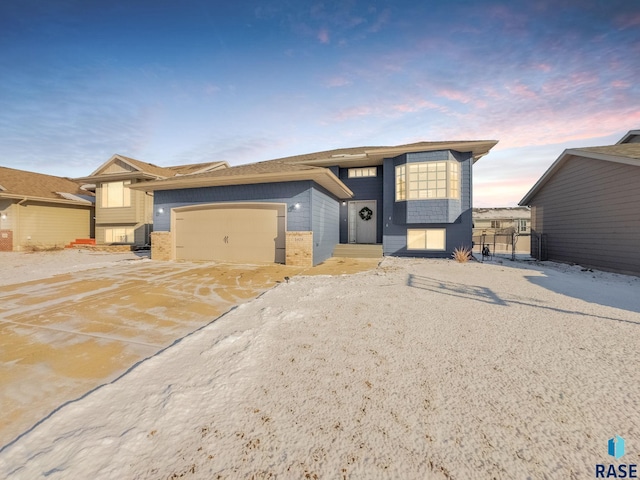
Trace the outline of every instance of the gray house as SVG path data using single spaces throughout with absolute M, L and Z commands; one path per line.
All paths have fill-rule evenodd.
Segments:
M 538 258 L 574 263 L 611 271 L 640 275 L 640 129 L 628 132 L 616 145 L 565 150 L 518 204 L 531 207 L 531 255 Z
M 331 257 L 337 245 L 377 245 L 383 254 L 428 257 L 449 257 L 456 246 L 471 246 L 472 224 L 472 165 L 495 145 L 497 141 L 454 141 L 450 142 L 426 142 L 388 147 L 362 147 L 327 151 L 231 167 L 214 171 L 147 182 L 130 186 L 132 190 L 143 190 L 154 195 L 154 219 L 152 241 L 152 257 L 160 259 L 208 260 L 242 262 L 272 262 L 303 265 L 315 265 Z

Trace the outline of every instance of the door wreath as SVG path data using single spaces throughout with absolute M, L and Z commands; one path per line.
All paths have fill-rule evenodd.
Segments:
M 373 211 L 369 208 L 365 206 L 359 211 L 359 215 L 363 221 L 369 221 L 372 217 Z

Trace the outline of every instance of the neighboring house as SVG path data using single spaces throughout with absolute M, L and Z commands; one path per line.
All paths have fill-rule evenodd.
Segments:
M 87 187 L 94 189 L 96 197 L 95 234 L 97 244 L 127 244 L 140 247 L 149 244 L 149 236 L 152 230 L 153 220 L 153 197 L 143 191 L 130 189 L 130 187 L 147 181 L 201 173 L 228 167 L 227 162 L 218 162 L 170 167 L 161 167 L 116 154 L 90 175 L 75 180 L 91 184 Z
M 477 251 L 480 251 L 482 244 L 489 244 L 491 251 L 511 253 L 512 236 L 515 232 L 515 253 L 530 253 L 530 230 L 531 212 L 528 207 L 505 207 L 503 208 L 474 208 L 472 213 L 473 221 L 473 240 Z
M 472 164 L 496 145 L 496 141 L 454 141 L 449 142 L 427 142 L 387 147 L 364 147 L 333 150 L 231 167 L 226 169 L 153 181 L 131 186 L 132 190 L 154 194 L 153 258 L 245 262 L 273 262 L 303 265 L 315 265 L 329 258 L 338 244 L 378 244 L 383 254 L 428 257 L 449 257 L 456 247 L 472 245 Z
M 19 251 L 34 248 L 62 247 L 79 238 L 89 238 L 92 234 L 92 220 L 94 209 L 94 197 L 91 192 L 81 189 L 80 185 L 70 179 L 36 173 L 4 167 L 0 167 L 0 251 Z
M 532 257 L 574 263 L 611 271 L 640 275 L 640 130 L 634 130 L 625 135 L 617 145 L 570 149 L 564 151 L 519 203 L 532 207 Z

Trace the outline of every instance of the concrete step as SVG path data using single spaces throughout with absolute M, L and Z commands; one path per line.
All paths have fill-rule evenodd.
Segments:
M 339 244 L 334 247 L 333 256 L 336 257 L 359 258 L 382 258 L 383 254 L 382 245 L 376 244 Z

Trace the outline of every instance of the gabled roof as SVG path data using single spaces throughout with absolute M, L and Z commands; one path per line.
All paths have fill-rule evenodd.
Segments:
M 587 158 L 610 162 L 619 163 L 640 167 L 640 143 L 625 143 L 608 146 L 601 146 L 570 149 L 565 150 L 543 175 L 523 198 L 518 204 L 523 206 L 528 205 L 537 193 L 570 158 Z
M 617 144 L 636 143 L 640 140 L 640 130 L 631 130 L 624 135 L 621 140 L 617 142 Z
M 240 185 L 307 180 L 313 180 L 340 198 L 350 198 L 353 194 L 329 169 L 307 165 L 288 163 L 281 160 L 271 160 L 226 168 L 204 173 L 178 177 L 133 185 L 129 188 L 146 191 L 169 190 L 184 188 L 193 188 L 213 186 Z
M 115 154 L 87 177 L 81 177 L 76 180 L 86 182 L 90 182 L 139 178 L 151 180 L 170 178 L 181 175 L 205 172 L 227 167 L 227 162 L 212 162 L 171 167 L 162 167 L 119 154 Z M 130 167 L 132 171 L 108 172 L 108 168 L 119 162 L 121 162 Z
M 326 167 L 330 166 L 351 167 L 381 165 L 384 158 L 394 157 L 404 153 L 443 150 L 454 150 L 462 152 L 472 152 L 475 161 L 490 151 L 497 141 L 483 141 L 423 142 L 395 146 L 343 148 L 241 165 L 199 174 L 169 178 L 132 186 L 131 188 L 149 191 L 212 186 L 253 184 L 283 181 L 310 180 L 315 181 L 340 198 L 350 198 L 354 193 L 330 171 Z
M 71 179 L 14 169 L 6 167 L 0 167 L 0 198 L 21 199 L 35 200 L 46 202 L 85 205 L 92 205 L 94 196 L 88 191 L 81 189 L 80 185 Z

